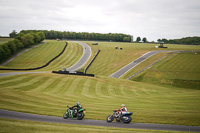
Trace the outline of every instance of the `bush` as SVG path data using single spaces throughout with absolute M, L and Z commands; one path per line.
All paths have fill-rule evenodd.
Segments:
M 11 54 L 15 54 L 17 50 L 17 49 L 16 45 L 14 41 L 9 41 L 7 44 L 11 52 Z

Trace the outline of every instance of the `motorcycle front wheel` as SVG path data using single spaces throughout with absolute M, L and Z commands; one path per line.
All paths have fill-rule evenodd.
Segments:
M 112 122 L 114 119 L 113 115 L 109 115 L 106 120 L 108 122 Z
M 69 117 L 67 111 L 63 116 L 64 119 L 67 119 Z

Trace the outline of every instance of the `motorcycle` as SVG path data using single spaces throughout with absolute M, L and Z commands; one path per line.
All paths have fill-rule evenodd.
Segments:
M 133 113 L 132 112 L 128 112 L 121 114 L 120 110 L 113 110 L 113 115 L 109 115 L 106 120 L 108 122 L 112 122 L 115 118 L 117 122 L 130 123 L 132 119 L 131 116 Z
M 81 108 L 81 109 L 74 108 L 76 109 L 70 108 L 67 104 L 67 108 L 68 107 L 66 112 L 64 113 L 63 117 L 64 119 L 71 118 L 77 118 L 78 120 L 82 120 L 84 118 L 85 114 L 85 109 Z

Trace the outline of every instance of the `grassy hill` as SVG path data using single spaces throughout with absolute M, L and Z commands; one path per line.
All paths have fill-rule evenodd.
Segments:
M 129 81 L 124 79 L 130 75 L 147 66 L 156 60 L 163 56 L 163 54 L 158 54 L 148 59 L 130 71 L 120 79 L 110 78 L 108 76 L 130 62 L 147 52 L 154 50 L 161 50 L 155 48 L 156 44 L 143 44 L 127 43 L 105 42 L 99 42 L 99 45 L 92 45 L 93 42 L 86 42 L 92 47 L 93 56 L 99 48 L 101 51 L 97 58 L 88 70 L 88 73 L 94 73 L 96 77 L 88 77 L 61 75 L 49 73 L 41 74 L 30 74 L 16 75 L 4 77 L 0 77 L 0 108 L 5 109 L 40 114 L 58 116 L 62 116 L 66 109 L 66 105 L 73 105 L 79 100 L 85 109 L 87 109 L 86 119 L 92 119 L 105 120 L 108 115 L 112 114 L 112 110 L 119 108 L 122 103 L 126 104 L 129 111 L 133 111 L 133 122 L 158 123 L 169 124 L 192 125 L 196 125 L 200 126 L 200 108 L 199 104 L 200 98 L 200 91 L 196 88 L 199 84 L 199 54 L 190 53 L 176 54 L 168 56 L 148 70 Z M 21 55 L 7 65 L 6 67 L 15 68 L 23 67 L 24 68 L 44 65 L 46 62 L 57 55 L 62 49 L 65 43 L 62 41 L 53 41 L 49 40 L 48 43 L 33 49 Z M 72 65 L 82 56 L 82 47 L 76 43 L 70 42 L 64 54 L 53 62 L 46 68 L 39 70 L 40 71 L 58 70 L 62 67 L 67 67 Z M 200 46 L 174 45 L 165 45 L 170 50 L 200 50 Z M 124 49 L 122 50 L 115 49 L 115 45 Z M 191 87 L 186 87 L 187 83 L 193 86 Z
M 93 42 L 84 42 L 90 45 L 93 50 L 93 51 L 97 51 L 99 48 L 101 51 L 100 53 L 92 65 L 88 70 L 88 73 L 93 73 L 97 75 L 108 76 L 115 72 L 124 66 L 128 64 L 142 55 L 150 51 L 161 50 L 200 50 L 200 48 L 199 46 L 179 45 L 175 45 L 165 44 L 165 46 L 169 47 L 166 49 L 159 49 L 154 47 L 159 44 L 155 44 L 135 43 L 129 43 L 109 42 L 99 42 L 99 44 L 97 45 L 92 45 Z M 148 63 L 140 63 L 142 64 L 138 65 L 139 69 L 138 69 L 136 70 L 133 69 L 135 72 L 142 69 L 140 69 L 141 68 L 145 67 L 149 64 L 163 56 L 163 54 L 157 54 L 150 59 L 152 60 Z M 121 48 L 123 48 L 123 50 L 115 49 L 115 46 L 117 46 Z M 132 71 L 131 69 L 130 74 Z
M 167 85 L 184 88 L 193 89 L 200 89 L 200 60 L 199 62 L 200 56 L 200 52 L 193 52 L 191 53 L 184 53 L 169 55 L 158 63 L 148 70 L 133 78 L 131 79 L 133 80 L 142 82 L 146 82 L 154 84 Z
M 0 108 L 3 109 L 13 110 L 32 113 L 56 116 L 62 117 L 67 105 L 73 105 L 78 101 L 80 101 L 83 107 L 87 109 L 86 119 L 92 119 L 105 120 L 108 115 L 112 114 L 112 110 L 119 108 L 122 103 L 126 104 L 129 111 L 133 111 L 133 122 L 158 123 L 189 125 L 200 125 L 200 114 L 199 116 L 200 108 L 199 104 L 200 98 L 200 91 L 196 90 L 183 89 L 163 87 L 137 82 L 98 76 L 94 78 L 90 77 L 70 76 L 47 73 L 45 74 L 32 74 L 16 75 L 4 77 L 0 77 Z
M 35 48 L 22 54 L 6 65 L 5 67 L 12 68 L 32 68 L 41 66 L 45 64 L 50 60 L 56 56 L 61 52 L 65 45 L 65 41 L 59 41 L 47 40 L 47 43 Z M 36 70 L 39 71 L 45 71 L 58 70 L 62 68 L 60 67 L 68 67 L 74 64 L 79 60 L 82 55 L 82 46 L 79 45 L 79 44 L 72 42 L 70 42 L 67 47 L 64 53 L 57 59 L 51 63 L 48 67 L 42 69 Z

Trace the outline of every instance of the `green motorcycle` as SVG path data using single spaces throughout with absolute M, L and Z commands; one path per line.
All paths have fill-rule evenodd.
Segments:
M 78 120 L 82 120 L 84 118 L 85 114 L 85 109 L 81 108 L 81 109 L 74 108 L 70 108 L 67 104 L 68 109 L 67 110 L 64 114 L 63 117 L 64 119 L 71 118 L 77 118 Z

